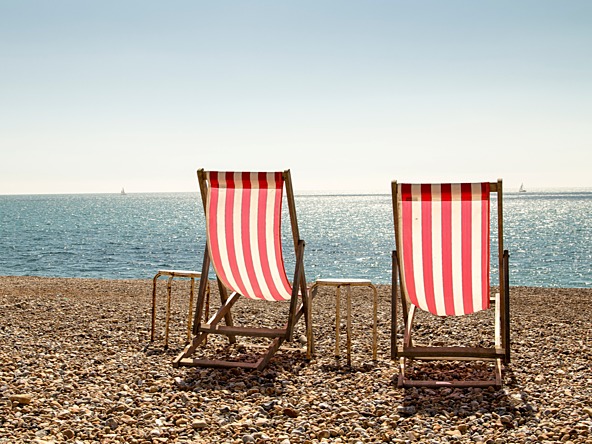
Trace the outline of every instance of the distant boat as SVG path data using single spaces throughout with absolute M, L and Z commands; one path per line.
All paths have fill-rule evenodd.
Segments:
M 120 194 L 122 195 L 126 195 L 125 189 L 122 187 Z
M 526 191 L 526 189 L 524 187 L 523 182 L 520 186 L 519 191 L 521 193 L 525 193 Z

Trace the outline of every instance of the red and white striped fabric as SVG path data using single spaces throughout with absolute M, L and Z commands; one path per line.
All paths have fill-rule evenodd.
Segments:
M 402 283 L 411 302 L 420 308 L 440 316 L 468 314 L 489 308 L 490 222 L 490 183 L 464 183 L 460 184 L 398 184 L 398 195 L 399 253 Z
M 286 300 L 291 298 L 292 287 L 288 280 L 284 266 L 281 243 L 281 220 L 282 198 L 284 180 L 281 172 L 206 172 L 206 178 L 209 182 L 206 205 L 207 238 L 210 257 L 217 275 L 227 288 L 249 298 L 271 300 Z

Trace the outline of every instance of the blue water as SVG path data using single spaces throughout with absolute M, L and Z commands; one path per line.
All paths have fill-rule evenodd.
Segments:
M 191 269 L 200 271 L 205 239 L 203 210 L 197 193 L 172 193 L 168 194 L 22 195 L 0 196 L 0 275 L 23 275 L 102 278 L 151 278 L 159 268 Z M 570 192 L 547 192 L 505 193 L 504 198 L 504 232 L 506 248 L 510 250 L 510 285 L 549 287 L 590 287 L 592 283 L 592 191 L 574 191 Z M 391 283 L 391 251 L 394 247 L 391 199 L 390 195 L 303 195 L 295 197 L 301 236 L 306 242 L 305 263 L 308 282 L 320 277 L 349 277 L 368 278 L 377 283 Z M 286 249 L 285 254 L 289 276 L 293 269 L 293 251 Z M 292 246 L 288 223 L 284 223 L 285 247 Z M 497 283 L 497 270 L 491 278 Z

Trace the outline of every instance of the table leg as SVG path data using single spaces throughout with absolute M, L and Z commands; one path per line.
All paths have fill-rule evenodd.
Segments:
M 188 344 L 191 340 L 192 318 L 192 310 L 194 298 L 194 290 L 195 284 L 193 276 L 191 279 L 190 286 L 190 291 L 189 310 L 188 317 L 187 334 L 187 338 L 186 343 Z
M 211 296 L 209 282 L 207 282 L 206 285 L 205 306 L 203 313 L 203 322 L 207 322 L 209 318 L 210 308 L 210 294 Z M 208 343 L 208 335 L 206 335 L 203 343 L 204 345 Z
M 317 293 L 317 287 L 313 286 L 311 290 L 308 293 L 307 315 L 308 319 L 307 332 L 307 359 L 312 359 L 314 352 L 314 342 L 312 320 L 312 303 Z
M 351 367 L 351 327 L 352 323 L 351 322 L 351 287 L 349 284 L 347 287 L 347 332 L 346 330 L 347 338 L 347 365 Z
M 159 274 L 157 274 L 153 279 L 152 305 L 152 309 L 151 316 L 152 314 L 151 323 L 151 342 L 153 342 L 155 338 L 155 332 L 156 310 L 156 299 L 157 281 Z
M 377 311 L 378 299 L 377 290 L 375 286 L 371 284 L 371 288 L 373 289 L 373 326 L 373 360 L 376 361 L 377 359 Z
M 165 343 L 164 348 L 168 350 L 168 344 L 169 326 L 171 311 L 171 291 L 173 276 L 170 276 L 170 277 L 167 282 L 167 304 L 166 311 L 165 334 Z
M 340 356 L 340 320 L 341 322 L 340 315 L 340 288 L 341 287 L 337 286 L 336 291 L 336 339 L 335 352 L 335 356 L 338 357 Z

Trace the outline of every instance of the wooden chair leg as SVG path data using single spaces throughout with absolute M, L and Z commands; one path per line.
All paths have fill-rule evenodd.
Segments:
M 193 337 L 193 339 L 176 358 L 173 362 L 173 367 L 178 367 L 182 361 L 185 361 L 196 351 L 199 346 L 206 342 L 209 333 L 200 331 Z M 229 313 L 231 308 L 238 300 L 241 296 L 234 292 L 227 300 L 225 304 L 219 308 L 218 312 L 211 317 L 207 322 L 207 324 L 210 328 L 215 326 Z M 201 321 L 198 328 L 201 328 Z M 187 362 L 183 365 L 190 365 Z M 198 300 L 198 307 L 200 304 Z
M 397 357 L 397 321 L 398 323 L 397 314 L 398 286 L 398 265 L 397 252 L 392 250 L 392 266 L 391 301 L 391 359 L 396 361 Z
M 411 304 L 404 327 L 405 327 L 404 332 L 404 336 L 403 340 L 404 344 L 404 347 L 410 347 L 413 345 L 412 336 L 412 325 L 414 320 L 415 314 L 415 306 Z
M 218 278 L 218 283 L 220 298 L 222 306 L 226 305 L 228 298 L 228 294 L 226 289 L 220 280 Z M 234 325 L 231 312 L 229 311 L 225 313 L 224 319 L 227 326 L 232 326 Z M 236 343 L 236 336 L 229 336 L 228 338 L 230 343 L 232 344 Z
M 203 315 L 205 294 L 208 292 L 209 286 L 208 277 L 210 265 L 210 261 L 208 249 L 206 244 L 202 266 L 202 270 L 201 274 L 196 307 L 194 317 L 192 329 L 193 335 L 197 335 L 199 332 L 199 328 L 201 324 Z
M 305 333 L 307 344 L 307 350 L 306 355 L 307 359 L 312 359 L 312 306 L 311 308 L 312 298 L 311 294 L 308 290 L 302 294 L 302 308 L 304 316 L 305 328 Z
M 510 361 L 510 315 L 509 272 L 509 255 L 508 250 L 504 250 L 503 258 L 505 274 L 504 272 L 504 279 L 505 283 L 504 288 L 504 293 L 503 297 L 505 302 L 504 307 L 504 329 L 505 333 L 503 338 L 503 342 L 505 353 L 505 357 L 504 362 L 509 365 Z
M 300 240 L 297 246 L 296 259 L 296 263 L 293 284 L 292 293 L 290 301 L 289 317 L 288 320 L 286 341 L 292 342 L 294 326 L 297 320 L 296 317 L 298 296 L 299 290 L 304 295 L 306 292 L 306 285 L 304 275 L 304 267 L 303 263 L 304 255 L 304 249 L 305 245 L 304 241 Z

